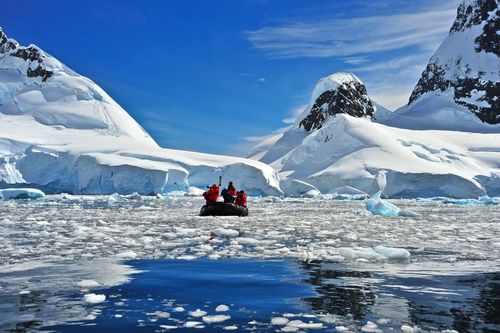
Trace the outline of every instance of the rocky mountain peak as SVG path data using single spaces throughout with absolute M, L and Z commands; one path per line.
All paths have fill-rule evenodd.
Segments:
M 21 46 L 14 40 L 8 38 L 0 27 L 0 68 L 5 67 L 14 67 L 23 69 L 23 75 L 30 78 L 40 78 L 42 82 L 44 82 L 53 75 L 53 71 L 49 70 L 44 63 L 45 55 L 36 45 L 30 45 L 27 47 Z M 15 63 L 23 60 L 25 62 L 24 66 L 19 66 L 18 63 L 13 66 L 13 62 Z
M 484 122 L 492 124 L 500 123 L 500 76 L 500 34 L 500 9 L 498 0 L 467 0 L 462 2 L 457 11 L 457 15 L 448 36 L 432 57 L 413 91 L 409 100 L 409 105 L 425 93 L 436 93 L 449 96 L 456 104 L 464 106 Z
M 368 117 L 372 118 L 375 111 L 372 103 L 368 95 L 364 85 L 353 73 L 336 73 L 318 81 L 313 91 L 311 102 L 311 106 L 309 114 L 299 123 L 299 127 L 303 127 L 306 131 L 310 131 L 321 128 L 328 119 L 336 114 L 343 113 L 356 117 Z

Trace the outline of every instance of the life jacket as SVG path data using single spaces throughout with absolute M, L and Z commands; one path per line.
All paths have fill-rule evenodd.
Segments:
M 247 206 L 247 195 L 244 191 L 243 193 L 238 193 L 236 199 L 235 204 L 241 206 Z

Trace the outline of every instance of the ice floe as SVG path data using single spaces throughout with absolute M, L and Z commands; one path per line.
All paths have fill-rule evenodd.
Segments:
M 46 196 L 44 200 L 16 200 L 0 201 L 0 243 L 2 247 L 1 262 L 12 263 L 64 258 L 84 259 L 110 256 L 118 259 L 157 258 L 190 260 L 200 258 L 216 259 L 227 258 L 297 258 L 305 261 L 324 260 L 336 262 L 355 261 L 359 263 L 401 260 L 411 252 L 411 260 L 440 260 L 445 261 L 486 260 L 500 257 L 500 235 L 494 231 L 500 220 L 499 205 L 449 205 L 442 201 L 390 200 L 401 211 L 413 211 L 419 214 L 419 218 L 411 217 L 403 219 L 372 215 L 366 211 L 364 202 L 301 198 L 289 198 L 276 201 L 265 198 L 249 198 L 250 216 L 246 218 L 216 217 L 199 217 L 198 213 L 204 199 L 196 197 L 176 197 L 169 198 L 143 197 L 131 200 L 122 196 L 108 207 L 109 196 Z M 405 250 L 398 256 L 382 248 Z
M 85 294 L 84 297 L 85 302 L 92 304 L 96 304 L 104 302 L 106 300 L 106 296 L 101 294 L 88 293 L 90 294 Z
M 202 320 L 204 321 L 202 322 L 209 324 L 213 323 L 217 323 L 225 321 L 231 319 L 231 316 L 227 315 L 206 315 L 208 316 L 203 316 Z
M 0 189 L 0 199 L 40 199 L 44 197 L 45 193 L 40 190 L 31 188 L 8 188 L 4 189 Z

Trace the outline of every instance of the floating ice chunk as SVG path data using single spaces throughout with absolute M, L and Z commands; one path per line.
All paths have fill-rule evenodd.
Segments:
M 85 294 L 84 296 L 84 300 L 88 303 L 92 304 L 96 304 L 104 302 L 106 300 L 106 296 L 101 294 L 97 294 L 92 293 L 88 294 Z
M 382 255 L 387 259 L 392 260 L 405 260 L 409 258 L 411 254 L 407 250 L 400 248 L 395 248 L 380 246 L 376 246 L 374 249 L 375 252 Z
M 202 328 L 204 327 L 202 322 L 196 321 L 188 321 L 184 323 L 184 327 L 187 328 Z
M 206 316 L 203 316 L 202 321 L 209 324 L 212 323 L 216 323 L 225 321 L 230 319 L 231 317 L 228 315 L 210 315 Z
M 124 316 L 121 314 L 115 314 L 114 317 L 117 318 L 121 318 Z
M 370 321 L 368 321 L 363 327 L 362 325 L 361 331 L 366 332 L 381 332 L 378 328 L 377 324 L 374 323 Z
M 379 191 L 372 196 L 366 203 L 366 209 L 374 215 L 387 216 L 398 216 L 400 209 L 396 206 L 391 203 L 385 201 L 380 198 L 381 192 Z
M 479 202 L 486 205 L 495 205 L 500 203 L 500 198 L 485 196 L 483 196 L 478 198 Z
M 219 228 L 213 231 L 212 230 L 212 235 L 214 235 L 220 237 L 234 238 L 239 236 L 240 234 L 240 232 L 238 230 L 230 229 Z
M 381 318 L 376 321 L 378 325 L 379 324 L 382 325 L 387 324 L 391 321 L 390 320 L 385 318 Z
M 350 330 L 346 327 L 344 326 L 336 326 L 335 329 L 340 332 L 345 332 Z
M 202 317 L 208 314 L 206 313 L 208 312 L 203 311 L 199 309 L 196 309 L 198 310 L 188 312 L 188 315 L 192 317 L 199 318 L 197 317 Z
M 420 217 L 421 215 L 421 214 L 414 212 L 410 210 L 400 210 L 398 214 L 398 216 L 407 217 Z
M 386 258 L 383 255 L 375 252 L 370 248 L 340 248 L 339 250 L 339 254 L 344 257 L 344 258 L 353 260 L 362 259 L 367 259 L 373 261 L 382 261 Z
M 271 324 L 274 325 L 282 326 L 286 325 L 289 321 L 289 319 L 282 317 L 274 317 L 272 318 L 271 319 Z
M 237 326 L 233 325 L 229 326 L 226 326 L 222 328 L 225 330 L 237 330 L 238 328 Z
M 100 285 L 101 284 L 94 280 L 82 280 L 77 283 L 77 284 L 79 287 L 87 289 L 99 287 Z
M 161 311 L 155 311 L 155 312 L 151 314 L 159 318 L 169 318 L 170 316 L 171 315 L 167 312 Z
M 336 194 L 331 198 L 334 200 L 363 200 L 367 198 L 369 196 L 366 194 Z
M 402 325 L 401 328 L 401 332 L 406 333 L 412 333 L 416 330 L 414 328 L 408 325 Z
M 159 327 L 163 329 L 170 330 L 177 329 L 178 327 L 179 326 L 169 325 L 159 325 Z
M 0 199 L 39 199 L 44 197 L 45 193 L 40 190 L 31 188 L 7 188 L 5 189 L 1 189 L 0 192 Z
M 222 305 L 218 305 L 215 310 L 217 312 L 225 312 L 229 311 L 229 307 L 227 305 L 221 304 Z
M 495 197 L 483 196 L 476 199 L 457 199 L 459 200 L 449 199 L 445 200 L 444 203 L 456 205 L 495 205 L 500 203 L 500 198 Z
M 137 255 L 134 251 L 129 250 L 129 251 L 122 252 L 116 255 L 119 258 L 134 259 L 138 256 Z
M 384 200 L 380 198 L 381 194 L 380 190 L 371 197 L 366 204 L 366 209 L 374 215 L 387 216 L 417 217 L 421 215 L 409 210 L 402 210 L 393 204 Z
M 197 259 L 197 257 L 193 255 L 183 255 L 176 258 L 179 260 L 193 260 Z
M 182 307 L 176 307 L 172 310 L 175 312 L 183 312 L 186 310 Z
M 22 290 L 17 293 L 20 295 L 26 295 L 31 293 L 31 291 L 27 290 Z
M 320 323 L 316 323 L 311 321 L 307 323 L 304 322 L 300 320 L 292 320 L 287 323 L 286 326 L 291 327 L 302 329 L 319 329 L 323 328 L 323 323 L 319 322 Z

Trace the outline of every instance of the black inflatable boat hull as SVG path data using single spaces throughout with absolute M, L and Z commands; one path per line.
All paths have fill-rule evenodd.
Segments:
M 230 203 L 216 202 L 215 204 L 209 205 L 205 205 L 201 208 L 200 212 L 200 216 L 248 216 L 248 211 L 247 207 L 237 205 Z

